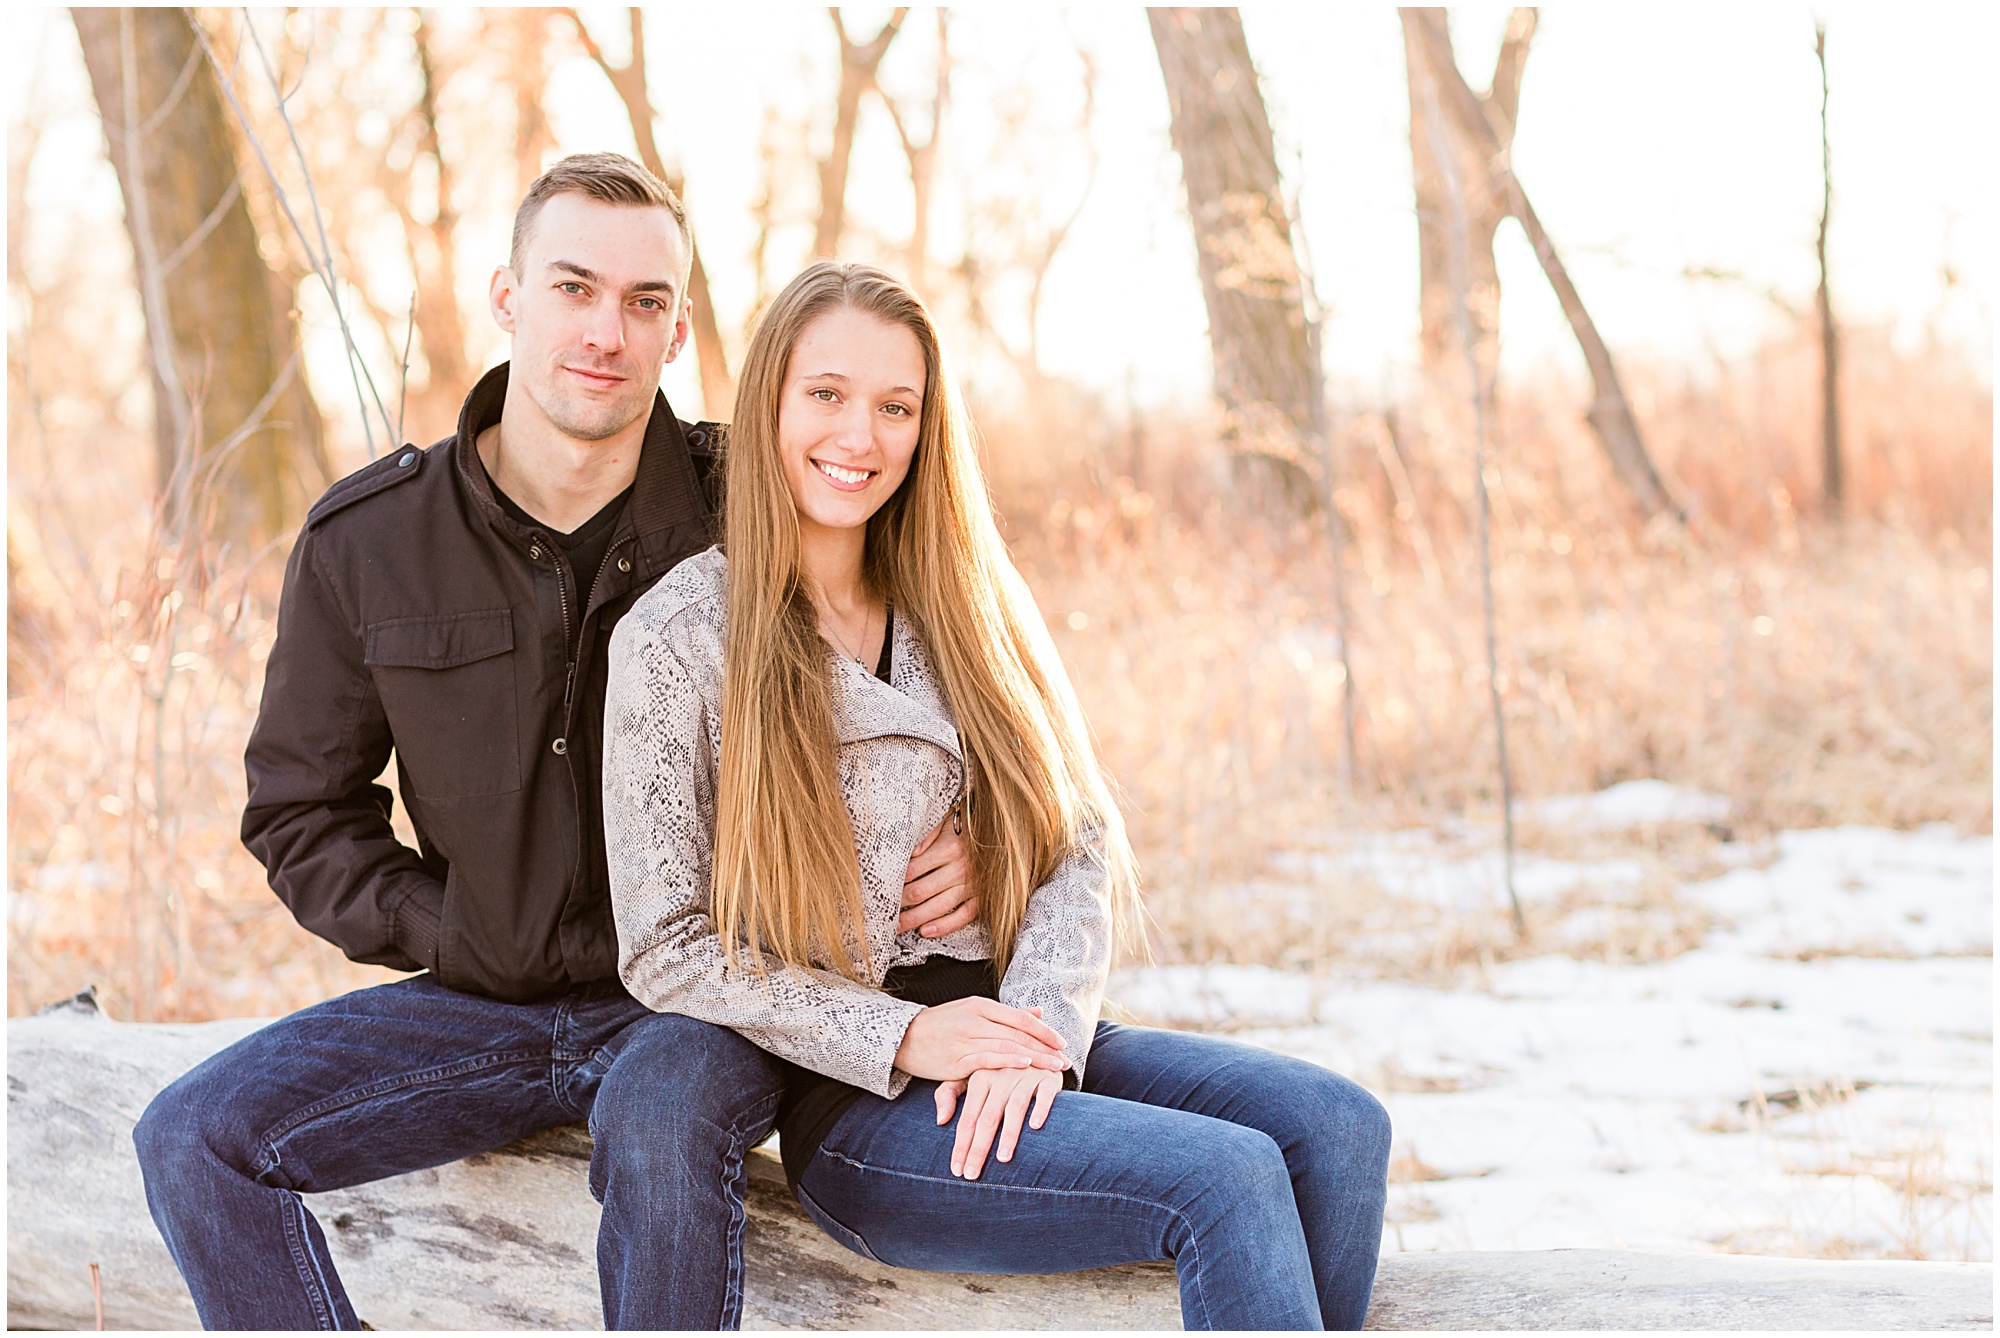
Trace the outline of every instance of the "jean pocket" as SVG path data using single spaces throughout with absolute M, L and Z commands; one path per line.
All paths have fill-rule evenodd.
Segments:
M 869 1247 L 862 1237 L 842 1225 L 829 1214 L 812 1198 L 801 1184 L 795 1187 L 796 1197 L 808 1214 L 829 1236 L 852 1251 L 873 1262 L 883 1262 Z

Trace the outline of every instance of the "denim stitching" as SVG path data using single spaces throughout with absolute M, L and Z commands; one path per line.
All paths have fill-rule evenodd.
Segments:
M 795 1195 L 809 1211 L 809 1215 L 816 1213 L 837 1225 L 843 1233 L 859 1245 L 858 1253 L 872 1262 L 883 1262 L 868 1243 L 865 1238 L 837 1218 L 809 1194 L 802 1184 L 795 1188 Z M 845 1246 L 847 1241 L 839 1241 Z
M 731 1209 L 731 1218 L 726 1237 L 727 1276 L 725 1286 L 724 1311 L 719 1328 L 739 1328 L 744 1281 L 743 1244 L 747 1221 L 743 1192 L 730 1192 L 747 1190 L 747 1176 L 744 1165 L 748 1127 L 755 1123 L 768 1121 L 768 1115 L 774 1112 L 780 1094 L 773 1093 L 745 1111 L 728 1130 L 730 1145 L 724 1164 L 723 1194 Z
M 403 1075 L 326 1098 L 300 1109 L 268 1129 L 263 1137 L 275 1155 L 275 1143 L 314 1119 L 396 1091 L 465 1075 L 485 1069 L 540 1058 L 539 1052 L 522 1050 L 497 1052 Z
M 1201 1309 L 1200 1318 L 1206 1323 L 1208 1314 L 1205 1297 L 1200 1295 L 1202 1285 L 1198 1235 L 1187 1217 L 1179 1210 L 1162 1203 L 1109 1191 L 1066 1190 L 1036 1186 L 1000 1185 L 954 1177 L 949 1179 L 867 1165 L 823 1146 L 817 1154 L 843 1162 L 861 1172 L 934 1185 L 951 1184 L 995 1191 L 1102 1199 L 1135 1204 L 1160 1210 L 1181 1223 L 1187 1234 L 1194 1271 L 1192 1275 Z M 860 1239 L 860 1234 L 842 1223 L 843 1228 Z
M 321 1329 L 330 1330 L 334 1328 L 329 1297 L 326 1293 L 325 1281 L 307 1246 L 309 1237 L 299 1219 L 305 1211 L 302 1200 L 294 1193 L 284 1191 L 286 1197 L 279 1207 L 287 1243 L 303 1290 Z

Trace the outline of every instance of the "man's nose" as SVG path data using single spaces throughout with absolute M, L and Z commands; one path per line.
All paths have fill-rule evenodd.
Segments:
M 587 314 L 583 330 L 583 340 L 586 346 L 605 352 L 617 352 L 624 346 L 623 311 L 621 304 L 607 297 L 592 304 Z

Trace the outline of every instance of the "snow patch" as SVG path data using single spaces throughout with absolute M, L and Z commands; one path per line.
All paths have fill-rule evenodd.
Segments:
M 1731 811 L 1730 801 L 1724 797 L 1673 785 L 1655 778 L 1621 782 L 1593 794 L 1555 796 L 1533 801 L 1517 801 L 1514 808 L 1517 819 L 1526 818 L 1547 826 L 1593 831 L 1625 830 L 1641 826 L 1674 823 L 1701 824 L 1724 821 Z

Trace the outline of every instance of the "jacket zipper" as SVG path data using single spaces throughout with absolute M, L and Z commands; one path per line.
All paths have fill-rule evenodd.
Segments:
M 570 608 L 568 598 L 568 572 L 558 548 L 544 536 L 537 536 L 550 554 L 558 579 L 559 608 L 562 621 L 566 667 L 562 722 L 562 728 L 567 731 L 580 659 L 580 639 L 575 644 L 577 649 L 572 653 Z M 605 568 L 609 563 L 611 555 L 620 545 L 614 542 L 600 561 L 584 598 L 586 612 Z M 567 748 L 566 735 L 562 739 L 564 756 Z

